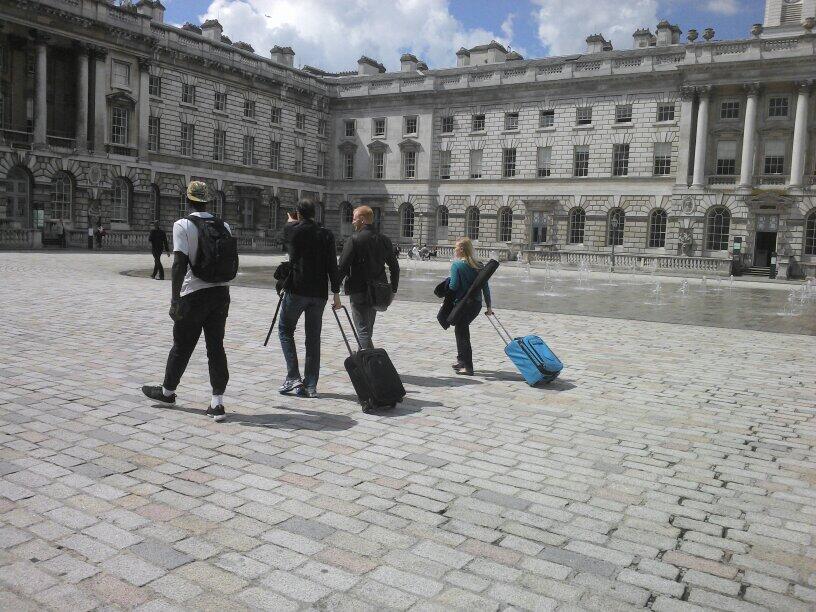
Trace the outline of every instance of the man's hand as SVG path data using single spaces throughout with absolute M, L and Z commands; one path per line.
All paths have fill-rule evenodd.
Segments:
M 490 307 L 488 307 L 485 312 L 486 317 L 487 316 L 491 316 L 494 315 L 494 312 L 492 308 Z
M 339 294 L 335 293 L 334 295 L 332 308 L 334 309 L 332 310 L 338 310 L 342 308 L 342 305 Z
M 177 322 L 183 319 L 182 304 L 181 299 L 175 299 L 171 300 L 171 304 L 169 312 L 169 315 L 174 322 Z

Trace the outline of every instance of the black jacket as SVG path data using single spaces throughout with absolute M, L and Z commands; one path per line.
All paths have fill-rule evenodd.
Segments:
M 317 225 L 313 220 L 304 220 L 287 223 L 283 233 L 285 246 L 288 253 L 292 272 L 291 284 L 288 289 L 292 294 L 308 297 L 328 298 L 327 284 L 331 284 L 332 293 L 340 293 L 340 277 L 338 273 L 334 236 L 330 231 Z
M 400 268 L 391 241 L 387 236 L 376 231 L 372 225 L 366 225 L 345 242 L 339 265 L 339 273 L 341 279 L 348 277 L 345 284 L 345 293 L 350 294 L 366 293 L 367 289 L 367 283 L 374 280 L 387 281 L 385 270 L 385 264 L 389 268 L 392 291 L 396 293 L 398 288 Z
M 166 233 L 162 230 L 153 228 L 150 232 L 149 237 L 149 241 L 151 245 L 151 249 L 153 253 L 169 252 L 169 246 Z

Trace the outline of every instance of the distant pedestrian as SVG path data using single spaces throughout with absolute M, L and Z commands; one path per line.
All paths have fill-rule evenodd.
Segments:
M 105 230 L 102 221 L 101 216 L 97 220 L 95 234 L 97 249 L 100 250 L 102 249 L 102 240 L 105 235 Z
M 158 280 L 164 280 L 164 269 L 161 260 L 162 252 L 166 252 L 169 257 L 170 253 L 169 247 L 166 233 L 161 229 L 158 221 L 155 221 L 153 228 L 150 232 L 149 239 L 152 255 L 154 259 L 154 268 L 150 278 L 156 278 L 158 273 Z
M 94 226 L 89 216 L 88 220 L 87 235 L 87 244 L 88 250 L 93 251 L 94 247 Z

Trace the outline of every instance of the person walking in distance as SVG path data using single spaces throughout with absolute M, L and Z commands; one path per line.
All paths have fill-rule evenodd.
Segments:
M 205 413 L 220 422 L 226 418 L 223 397 L 229 378 L 228 365 L 223 343 L 230 302 L 229 281 L 236 277 L 238 266 L 237 243 L 228 225 L 205 210 L 210 200 L 207 184 L 195 180 L 188 185 L 186 196 L 191 215 L 175 222 L 173 229 L 174 262 L 171 275 L 172 281 L 170 315 L 174 322 L 172 347 L 167 360 L 164 381 L 161 386 L 143 386 L 142 391 L 149 398 L 158 402 L 175 403 L 176 390 L 202 332 L 206 343 L 212 399 Z
M 391 240 L 373 226 L 374 218 L 373 210 L 367 206 L 359 206 L 353 212 L 352 223 L 355 233 L 346 241 L 339 265 L 340 279 L 346 278 L 345 289 L 350 301 L 353 320 L 358 333 L 362 348 L 373 348 L 373 331 L 377 311 L 385 310 L 398 289 L 400 269 Z M 384 270 L 387 264 L 390 274 L 390 293 L 388 289 L 389 280 Z
M 457 349 L 457 360 L 452 366 L 459 375 L 474 375 L 473 358 L 469 326 L 478 315 L 482 306 L 482 295 L 486 306 L 486 314 L 492 315 L 491 298 L 489 286 L 487 282 L 471 304 L 465 304 L 454 323 L 454 327 Z M 454 254 L 455 258 L 451 265 L 449 289 L 454 294 L 454 306 L 464 298 L 477 276 L 483 264 L 475 258 L 475 252 L 472 242 L 469 238 L 463 237 L 456 242 Z
M 283 239 L 288 253 L 291 272 L 286 283 L 278 327 L 280 344 L 287 365 L 287 375 L 278 392 L 288 394 L 294 391 L 299 397 L 317 398 L 317 383 L 319 378 L 322 319 L 328 297 L 328 284 L 333 294 L 333 308 L 340 308 L 340 279 L 338 271 L 334 236 L 330 231 L 317 225 L 315 221 L 315 204 L 311 199 L 305 198 L 299 201 L 295 212 L 291 213 L 283 232 Z M 294 337 L 294 332 L 301 315 L 305 315 L 305 366 L 303 380 L 301 377 Z
M 164 280 L 164 269 L 161 260 L 162 252 L 166 252 L 169 257 L 170 252 L 166 233 L 161 229 L 158 221 L 155 221 L 149 235 L 149 240 L 151 247 L 152 255 L 154 259 L 154 268 L 150 278 L 156 278 L 158 273 L 158 280 Z

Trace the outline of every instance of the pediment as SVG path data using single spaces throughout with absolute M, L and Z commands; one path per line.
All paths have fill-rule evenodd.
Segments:
M 383 141 L 379 140 L 376 140 L 367 145 L 370 152 L 388 152 L 391 148 Z
M 111 105 L 127 106 L 135 108 L 136 104 L 136 101 L 133 97 L 126 93 L 121 91 L 117 91 L 106 96 L 107 102 Z
M 342 152 L 347 153 L 351 153 L 355 152 L 357 148 L 357 144 L 351 141 L 345 141 L 338 145 L 338 149 Z
M 398 146 L 402 150 L 413 150 L 418 151 L 422 150 L 421 144 L 417 140 L 406 138 L 401 141 Z

